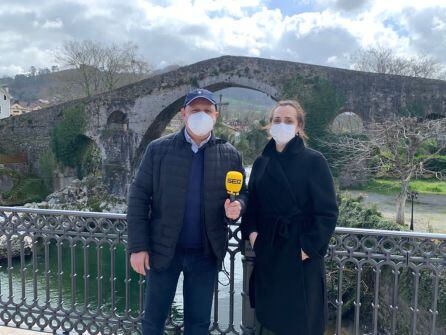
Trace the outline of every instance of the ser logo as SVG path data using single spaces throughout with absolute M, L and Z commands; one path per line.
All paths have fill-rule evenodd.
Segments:
M 228 181 L 228 183 L 233 184 L 240 184 L 243 182 L 239 179 L 237 179 L 229 178 Z

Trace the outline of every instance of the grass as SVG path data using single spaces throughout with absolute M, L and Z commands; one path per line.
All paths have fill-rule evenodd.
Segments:
M 29 202 L 38 202 L 43 201 L 49 193 L 42 179 L 33 177 L 29 177 L 21 180 L 9 191 L 3 193 L 3 205 L 7 205 L 11 206 L 16 205 L 22 205 Z
M 425 179 L 423 180 L 415 180 L 410 182 L 410 189 L 419 193 L 432 194 L 442 195 L 446 195 L 446 181 L 441 181 L 434 179 Z M 374 179 L 370 181 L 365 186 L 358 188 L 358 190 L 367 191 L 383 194 L 396 194 L 400 192 L 400 184 L 398 180 L 386 179 Z
M 421 193 L 428 193 L 441 194 L 445 195 L 446 193 L 446 181 L 435 181 L 431 180 L 429 181 L 421 180 L 418 180 L 414 181 L 410 184 L 413 189 Z

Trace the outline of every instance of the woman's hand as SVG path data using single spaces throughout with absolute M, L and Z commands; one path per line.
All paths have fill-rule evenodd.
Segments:
M 255 242 L 258 235 L 258 233 L 256 232 L 252 232 L 249 236 L 250 243 L 252 248 L 254 247 Z
M 309 259 L 309 257 L 301 248 L 301 255 L 302 261 L 307 260 L 305 259 Z
M 229 198 L 228 200 L 227 198 L 224 205 L 226 215 L 229 219 L 236 220 L 240 217 L 241 211 L 241 205 L 239 201 L 230 202 Z

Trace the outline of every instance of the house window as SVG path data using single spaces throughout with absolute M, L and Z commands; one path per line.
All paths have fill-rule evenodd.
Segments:
M 7 98 L 5 94 L 4 96 L 4 100 L 7 100 Z

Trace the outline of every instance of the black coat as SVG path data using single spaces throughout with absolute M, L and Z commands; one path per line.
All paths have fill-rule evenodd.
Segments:
M 305 146 L 301 137 L 297 136 L 288 143 L 282 154 L 276 151 L 274 139 L 270 141 L 259 158 L 254 162 L 248 186 L 249 198 L 247 211 L 242 220 L 242 234 L 246 240 L 253 231 L 259 232 L 254 247 L 256 256 L 254 270 L 250 282 L 251 287 L 250 292 L 251 303 L 256 309 L 256 316 L 262 325 L 280 335 L 323 335 L 328 313 L 324 258 L 337 221 L 338 209 L 333 179 L 326 160 L 322 154 Z M 301 248 L 311 257 L 305 261 L 301 260 Z
M 172 260 L 182 227 L 186 201 L 189 172 L 193 156 L 190 143 L 185 140 L 184 127 L 180 131 L 153 141 L 147 147 L 136 175 L 129 188 L 127 217 L 128 225 L 128 252 L 133 253 L 141 251 L 149 251 L 150 266 L 156 270 L 162 270 L 167 268 Z M 216 138 L 213 132 L 210 139 L 204 147 L 203 200 L 203 244 L 207 255 L 214 254 L 219 262 L 220 267 L 227 250 L 229 228 L 224 209 L 224 201 L 228 198 L 225 186 L 226 172 L 234 170 L 245 173 L 239 152 L 229 143 L 224 140 Z M 247 194 L 245 183 L 238 199 L 241 203 L 243 212 L 245 206 Z

